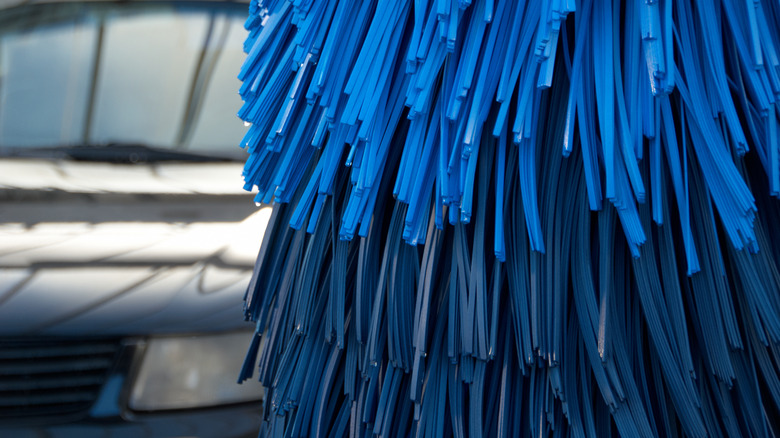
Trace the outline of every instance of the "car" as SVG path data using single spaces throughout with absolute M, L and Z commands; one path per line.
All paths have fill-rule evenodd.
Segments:
M 246 3 L 225 1 L 32 1 L 7 1 L 0 5 L 0 437 L 40 437 L 229 437 L 256 436 L 261 421 L 262 387 L 257 381 L 236 384 L 255 326 L 243 320 L 243 298 L 270 212 L 257 207 L 243 187 L 241 172 L 245 153 L 239 146 L 247 128 L 235 115 L 241 104 L 236 76 L 244 59 Z

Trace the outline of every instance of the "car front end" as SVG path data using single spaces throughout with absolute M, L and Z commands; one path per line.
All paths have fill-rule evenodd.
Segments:
M 235 77 L 243 59 L 245 3 L 225 1 L 25 1 L 0 5 L 0 436 L 27 437 L 232 437 L 257 436 L 263 393 L 258 382 L 235 383 L 253 335 L 252 325 L 241 320 L 242 301 L 269 213 L 256 207 L 241 186 L 242 152 L 238 146 L 246 129 L 234 115 L 240 105 Z

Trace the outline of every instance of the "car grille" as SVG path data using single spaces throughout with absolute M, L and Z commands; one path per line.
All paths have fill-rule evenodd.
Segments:
M 70 420 L 85 416 L 98 396 L 100 389 L 115 361 L 120 347 L 120 340 L 68 339 L 34 340 L 0 339 L 0 423 L 7 423 Z

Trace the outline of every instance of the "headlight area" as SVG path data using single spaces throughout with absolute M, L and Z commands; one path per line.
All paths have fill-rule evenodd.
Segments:
M 262 385 L 254 379 L 240 384 L 236 383 L 252 333 L 243 331 L 225 334 L 182 336 L 164 336 L 148 338 L 145 343 L 144 353 L 131 387 L 127 407 L 134 412 L 150 412 L 213 407 L 262 400 Z

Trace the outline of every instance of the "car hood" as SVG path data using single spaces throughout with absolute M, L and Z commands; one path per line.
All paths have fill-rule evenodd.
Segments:
M 158 333 L 219 331 L 245 327 L 241 314 L 242 299 L 270 212 L 253 206 L 251 195 L 242 190 L 240 163 L 178 163 L 125 165 L 63 161 L 0 159 L 0 336 L 35 335 L 139 335 Z

